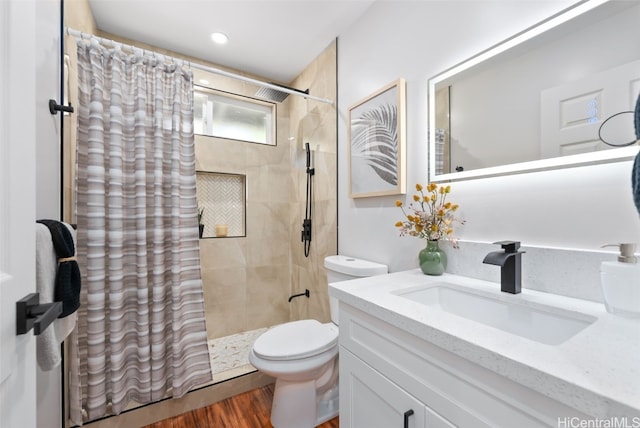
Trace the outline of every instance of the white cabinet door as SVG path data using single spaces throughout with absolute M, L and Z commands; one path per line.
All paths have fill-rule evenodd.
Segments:
M 349 352 L 344 348 L 340 348 L 340 428 L 425 428 L 425 406 L 413 397 Z

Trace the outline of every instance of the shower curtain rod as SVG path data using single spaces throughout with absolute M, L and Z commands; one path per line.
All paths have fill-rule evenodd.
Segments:
M 68 35 L 81 39 L 86 38 L 93 38 L 102 44 L 113 47 L 120 47 L 136 51 L 136 50 L 151 54 L 155 56 L 166 58 L 174 62 L 204 71 L 229 77 L 240 80 L 260 86 L 270 88 L 282 92 L 333 105 L 334 101 L 328 99 L 312 96 L 299 91 L 255 79 L 230 72 L 181 59 L 158 53 L 145 49 L 104 38 L 87 33 L 84 33 L 66 26 Z

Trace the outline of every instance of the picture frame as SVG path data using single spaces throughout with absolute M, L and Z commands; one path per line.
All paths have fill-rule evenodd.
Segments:
M 406 153 L 405 146 L 406 124 L 406 83 L 403 78 L 399 78 L 349 107 L 348 124 L 349 193 L 349 198 L 359 198 L 402 194 L 406 193 Z

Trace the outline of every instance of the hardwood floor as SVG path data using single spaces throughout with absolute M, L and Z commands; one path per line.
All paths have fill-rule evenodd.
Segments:
M 269 420 L 274 385 L 272 384 L 227 399 L 206 407 L 199 409 L 149 425 L 143 428 L 274 428 Z M 319 426 L 319 428 L 339 428 L 338 416 L 337 417 Z

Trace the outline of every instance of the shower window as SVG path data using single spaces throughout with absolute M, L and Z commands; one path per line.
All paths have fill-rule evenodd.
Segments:
M 196 134 L 234 140 L 270 145 L 276 145 L 276 104 L 239 95 L 196 86 L 194 93 L 194 130 Z
M 246 175 L 200 171 L 196 172 L 196 184 L 198 205 L 201 215 L 199 219 L 202 226 L 201 238 L 246 237 Z

